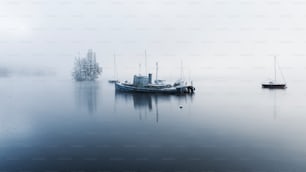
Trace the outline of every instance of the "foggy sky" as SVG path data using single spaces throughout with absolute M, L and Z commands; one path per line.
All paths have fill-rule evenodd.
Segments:
M 88 48 L 96 50 L 98 60 L 103 67 L 105 73 L 112 74 L 113 54 L 116 54 L 119 71 L 120 75 L 125 69 L 138 74 L 138 64 L 141 63 L 144 67 L 144 53 L 146 49 L 148 56 L 148 71 L 154 71 L 155 61 L 159 62 L 162 71 L 170 71 L 174 73 L 180 70 L 180 59 L 184 61 L 184 66 L 195 73 L 203 68 L 215 68 L 219 70 L 240 67 L 270 67 L 272 62 L 272 56 L 277 55 L 280 62 L 285 68 L 294 67 L 304 69 L 306 65 L 306 0 L 240 0 L 236 1 L 222 0 L 99 0 L 82 0 L 78 1 L 68 0 L 33 0 L 29 1 L 17 0 L 0 0 L 0 66 L 19 67 L 36 67 L 54 70 L 61 74 L 70 75 L 74 59 L 79 52 L 84 56 Z

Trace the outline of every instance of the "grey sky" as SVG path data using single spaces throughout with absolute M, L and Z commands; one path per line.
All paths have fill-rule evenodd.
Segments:
M 98 60 L 108 73 L 107 69 L 112 67 L 114 51 L 117 55 L 119 69 L 131 68 L 134 73 L 138 73 L 138 63 L 144 64 L 144 50 L 147 49 L 148 55 L 148 65 L 151 71 L 154 70 L 155 61 L 159 61 L 160 65 L 174 68 L 179 70 L 180 58 L 184 60 L 184 65 L 195 71 L 201 67 L 229 68 L 233 66 L 262 66 L 266 67 L 271 65 L 272 58 L 267 61 L 272 55 L 277 54 L 283 66 L 297 66 L 302 68 L 306 67 L 306 22 L 306 0 L 289 1 L 281 0 L 240 0 L 236 1 L 222 0 L 189 0 L 126 0 L 85 0 L 81 1 L 65 0 L 34 0 L 30 1 L 18 0 L 0 0 L 0 66 L 41 66 L 54 69 L 70 75 L 74 57 L 80 52 L 84 55 L 89 47 L 96 51 Z

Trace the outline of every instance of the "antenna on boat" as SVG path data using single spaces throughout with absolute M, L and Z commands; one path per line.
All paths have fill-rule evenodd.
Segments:
M 156 62 L 156 82 L 158 79 L 158 62 Z
M 145 75 L 147 75 L 147 53 L 145 49 Z

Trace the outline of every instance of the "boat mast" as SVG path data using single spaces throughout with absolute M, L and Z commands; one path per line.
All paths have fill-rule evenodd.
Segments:
M 180 79 L 183 80 L 183 61 L 181 59 L 181 67 L 180 76 L 181 74 Z
M 276 83 L 276 56 L 274 56 L 274 80 Z
M 156 62 L 156 82 L 158 79 L 158 62 Z
M 139 63 L 139 76 L 141 76 L 141 63 Z
M 117 80 L 117 73 L 116 60 L 116 56 L 114 52 L 114 79 Z
M 283 82 L 287 83 L 286 82 L 286 81 L 280 66 L 278 62 L 277 61 L 277 65 L 280 72 L 281 76 L 283 80 Z

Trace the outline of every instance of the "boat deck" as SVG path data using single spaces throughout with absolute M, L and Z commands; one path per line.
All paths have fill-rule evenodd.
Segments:
M 162 88 L 156 87 L 144 87 L 146 86 L 140 87 L 134 86 L 133 84 L 129 84 L 121 83 L 117 82 L 119 83 L 115 83 L 115 89 L 119 91 L 132 92 L 151 93 L 156 93 L 175 94 L 193 94 L 195 90 L 195 88 L 194 87 L 190 85 L 185 86 L 173 87 L 175 86 L 167 87 L 160 87 Z

